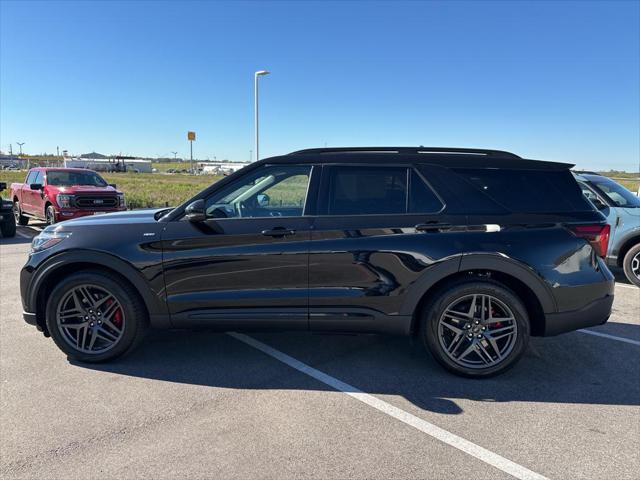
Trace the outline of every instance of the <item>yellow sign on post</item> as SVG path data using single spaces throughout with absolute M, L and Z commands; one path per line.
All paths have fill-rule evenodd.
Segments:
M 193 131 L 188 131 L 188 140 L 191 141 L 195 141 L 196 139 L 196 133 Z

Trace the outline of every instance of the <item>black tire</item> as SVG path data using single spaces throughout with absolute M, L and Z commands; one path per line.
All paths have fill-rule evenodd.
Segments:
M 46 324 L 51 336 L 58 347 L 70 358 L 81 362 L 96 363 L 108 361 L 124 355 L 133 350 L 143 338 L 148 326 L 148 317 L 143 303 L 139 296 L 124 286 L 122 279 L 109 273 L 95 270 L 87 270 L 74 273 L 61 280 L 51 293 L 46 306 Z M 60 303 L 76 287 L 93 285 L 110 293 L 120 305 L 125 321 L 119 338 L 108 351 L 90 353 L 84 352 L 71 345 L 62 328 L 59 327 L 57 319 L 57 310 Z
M 56 223 L 55 214 L 55 210 L 52 205 L 48 205 L 45 210 L 45 217 L 47 225 L 52 225 Z
M 627 251 L 623 260 L 623 266 L 624 272 L 628 280 L 636 286 L 640 287 L 640 244 L 637 244 Z
M 7 217 L 0 225 L 0 230 L 2 233 L 3 237 L 7 238 L 14 237 L 16 233 L 16 227 L 15 218 L 11 215 L 7 215 Z
M 523 354 L 528 344 L 530 328 L 527 310 L 516 294 L 500 283 L 489 280 L 475 280 L 451 284 L 441 288 L 425 306 L 421 313 L 420 335 L 422 342 L 436 360 L 447 370 L 458 375 L 471 378 L 484 378 L 500 374 L 513 367 Z M 454 320 L 462 328 L 463 336 L 454 343 L 458 334 L 441 325 L 441 320 L 448 318 L 444 314 L 452 305 L 469 303 L 469 312 L 475 296 L 493 298 L 492 303 L 486 302 L 494 309 L 499 310 L 506 306 L 506 311 L 510 310 L 513 320 L 502 322 L 494 322 L 498 317 L 487 319 L 485 329 L 480 330 L 485 321 L 479 319 L 480 325 L 474 325 L 474 321 Z M 513 333 L 497 340 L 499 346 L 504 345 L 503 358 L 498 361 L 500 354 L 492 355 L 496 351 L 488 340 L 488 333 L 499 327 L 504 330 L 502 324 L 513 325 Z M 479 363 L 471 367 L 462 364 L 464 360 L 455 360 L 450 357 L 445 348 L 447 338 L 454 337 L 449 345 L 454 357 L 457 352 L 460 358 L 464 352 L 471 351 L 466 357 Z M 481 353 L 480 348 L 489 353 L 489 359 L 495 357 L 496 363 L 485 366 L 479 361 L 487 362 Z M 470 339 L 466 336 L 471 333 L 471 329 L 478 329 Z M 479 310 L 490 311 L 483 305 Z M 472 349 L 475 343 L 483 344 Z
M 29 222 L 29 217 L 23 216 L 21 210 L 20 205 L 18 201 L 14 201 L 13 205 L 13 209 L 15 221 L 18 224 L 22 226 L 26 226 Z

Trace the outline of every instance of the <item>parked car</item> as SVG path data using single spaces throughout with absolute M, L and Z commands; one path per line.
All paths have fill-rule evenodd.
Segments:
M 23 183 L 12 183 L 11 188 L 11 195 L 16 222 L 22 225 L 27 225 L 30 218 L 46 220 L 49 225 L 65 220 L 91 215 L 126 210 L 125 198 L 123 193 L 118 191 L 115 185 L 110 185 L 98 174 L 91 170 L 75 168 L 39 168 L 29 170 Z
M 608 253 L 606 258 L 608 265 L 623 268 L 625 275 L 630 282 L 640 287 L 640 198 L 623 186 L 608 177 L 591 172 L 574 172 L 584 194 L 606 217 L 611 229 Z
M 256 162 L 208 187 L 177 208 L 126 212 L 73 220 L 44 230 L 33 242 L 31 254 L 20 278 L 25 320 L 52 338 L 69 357 L 86 362 L 106 361 L 131 351 L 148 327 L 232 330 L 299 330 L 416 335 L 444 368 L 463 376 L 480 377 L 495 375 L 514 365 L 526 349 L 530 335 L 548 336 L 605 323 L 611 312 L 615 280 L 605 263 L 609 229 L 604 217 L 584 197 L 567 164 L 526 160 L 512 153 L 489 150 L 379 147 L 305 150 Z
M 6 190 L 6 183 L 0 181 L 0 231 L 3 237 L 14 237 L 16 233 L 16 225 L 12 210 L 12 205 L 11 201 L 5 200 L 2 198 L 1 193 L 2 191 Z

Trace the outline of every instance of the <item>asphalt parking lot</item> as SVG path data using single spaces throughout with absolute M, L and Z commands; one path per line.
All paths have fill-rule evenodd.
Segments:
M 489 380 L 465 380 L 446 373 L 411 339 L 364 335 L 264 334 L 239 335 L 198 332 L 153 332 L 136 352 L 115 363 L 97 366 L 70 363 L 52 342 L 22 321 L 17 275 L 26 258 L 33 229 L 21 227 L 15 239 L 0 239 L 0 282 L 1 478 L 340 478 L 541 478 L 638 479 L 640 470 L 640 290 L 618 275 L 613 315 L 605 326 L 552 338 L 533 338 L 525 358 L 508 374 Z

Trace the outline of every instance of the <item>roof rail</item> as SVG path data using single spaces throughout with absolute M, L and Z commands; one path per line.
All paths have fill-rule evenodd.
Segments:
M 521 157 L 510 152 L 497 150 L 466 148 L 428 147 L 419 146 L 421 147 L 348 147 L 326 148 L 314 148 L 295 151 L 288 154 L 289 155 L 326 154 L 343 153 L 392 153 L 415 154 L 459 154 L 476 155 L 505 158 L 517 159 L 521 159 Z

